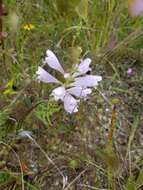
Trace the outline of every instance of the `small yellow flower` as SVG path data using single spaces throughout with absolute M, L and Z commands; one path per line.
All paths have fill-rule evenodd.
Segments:
M 36 27 L 32 24 L 30 23 L 26 24 L 23 26 L 23 30 L 24 29 L 29 31 L 34 29 Z

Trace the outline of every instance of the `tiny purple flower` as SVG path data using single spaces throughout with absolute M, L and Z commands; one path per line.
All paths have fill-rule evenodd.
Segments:
M 131 76 L 133 73 L 133 69 L 132 68 L 128 68 L 127 72 L 128 76 Z
M 142 16 L 143 14 L 143 0 L 130 0 L 129 3 L 129 12 L 132 17 Z

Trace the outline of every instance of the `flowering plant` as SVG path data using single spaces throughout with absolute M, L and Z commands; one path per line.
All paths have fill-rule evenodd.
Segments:
M 66 73 L 64 70 L 55 54 L 50 50 L 46 50 L 46 56 L 44 62 L 46 64 L 51 67 L 51 68 L 56 70 L 62 74 L 65 80 L 63 83 L 50 74 L 44 69 L 42 67 L 38 67 L 38 71 L 36 72 L 38 80 L 45 83 L 55 83 L 59 85 L 60 86 L 54 89 L 53 89 L 51 94 L 49 95 L 53 97 L 55 101 L 57 101 L 61 100 L 64 104 L 64 109 L 69 113 L 77 112 L 80 100 L 81 99 L 86 100 L 87 96 L 92 93 L 92 88 L 97 86 L 98 82 L 102 80 L 101 76 L 87 74 L 88 71 L 91 71 L 90 65 L 91 63 L 91 59 L 89 58 L 82 59 L 79 65 L 75 65 L 70 73 Z

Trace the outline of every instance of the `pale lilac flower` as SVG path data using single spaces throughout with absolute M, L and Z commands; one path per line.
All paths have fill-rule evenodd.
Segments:
M 132 68 L 128 68 L 127 72 L 128 76 L 131 76 L 133 73 L 133 69 Z
M 129 11 L 132 17 L 133 16 L 134 17 L 139 16 L 143 14 L 143 0 L 130 0 L 129 3 Z
M 52 68 L 62 73 L 63 75 L 64 73 L 64 71 L 62 67 L 54 53 L 50 50 L 47 50 L 46 53 L 47 56 L 46 56 L 45 60 L 48 65 Z
M 77 86 L 85 88 L 88 87 L 95 87 L 99 84 L 97 83 L 102 80 L 102 77 L 101 76 L 91 75 L 86 75 L 82 77 L 75 78 L 75 82 L 71 84 L 74 86 Z
M 66 94 L 66 89 L 62 86 L 56 88 L 52 91 L 51 96 L 53 96 L 55 100 L 55 101 L 62 100 L 63 101 Z
M 79 65 L 76 65 L 70 73 L 66 73 L 60 63 L 56 56 L 51 50 L 47 50 L 46 53 L 46 57 L 44 63 L 49 65 L 52 68 L 58 71 L 62 74 L 65 79 L 65 83 L 63 83 L 48 73 L 47 71 L 40 67 L 38 67 L 38 71 L 36 72 L 38 76 L 37 77 L 38 80 L 47 83 L 56 83 L 61 85 L 53 90 L 50 96 L 52 96 L 53 97 L 55 101 L 57 101 L 61 100 L 64 104 L 64 109 L 70 114 L 78 111 L 78 107 L 79 105 L 80 99 L 82 99 L 86 100 L 87 96 L 92 93 L 92 89 L 90 88 L 95 88 L 102 79 L 102 76 L 90 75 L 85 74 L 92 69 L 90 67 L 91 62 L 91 58 L 87 58 L 81 61 Z
M 88 71 L 91 71 L 91 68 L 89 67 L 91 63 L 91 59 L 89 58 L 85 58 L 87 59 L 82 60 L 80 64 L 78 66 L 77 64 L 75 68 L 76 72 L 72 75 L 75 77 L 86 74 Z
M 82 98 L 86 99 L 87 95 L 91 94 L 92 93 L 92 89 L 88 88 L 77 87 L 73 87 L 69 89 L 67 89 L 67 92 L 77 97 L 78 98 Z
M 36 72 L 38 81 L 41 81 L 45 83 L 59 83 L 60 85 L 60 81 L 59 81 L 54 77 L 51 75 L 41 67 L 38 67 L 38 71 Z
M 78 111 L 78 104 L 79 100 L 77 100 L 71 95 L 67 93 L 65 96 L 64 101 L 64 108 L 67 112 L 71 114 Z
M 78 102 L 72 95 L 71 96 L 69 91 L 69 93 L 65 91 L 67 90 L 62 86 L 56 88 L 52 91 L 51 96 L 53 96 L 55 101 L 56 101 L 60 100 L 64 102 L 64 106 L 65 110 L 69 113 L 76 112 L 78 111 Z

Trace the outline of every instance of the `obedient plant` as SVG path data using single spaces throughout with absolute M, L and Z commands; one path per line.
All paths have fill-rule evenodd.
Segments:
M 54 53 L 50 50 L 46 50 L 46 56 L 44 62 L 46 64 L 53 69 L 59 72 L 63 75 L 64 81 L 63 83 L 50 74 L 44 69 L 42 67 L 38 67 L 38 71 L 36 72 L 38 81 L 40 81 L 46 83 L 54 83 L 58 85 L 60 85 L 59 86 L 52 90 L 51 94 L 49 95 L 53 97 L 55 101 L 62 101 L 64 105 L 64 109 L 70 114 L 78 111 L 78 109 L 79 103 L 81 99 L 86 100 L 88 96 L 88 95 L 92 93 L 92 88 L 96 88 L 98 84 L 98 82 L 102 80 L 101 76 L 86 74 L 91 70 L 90 66 L 91 62 L 91 58 L 86 58 L 82 60 L 81 61 L 78 65 L 74 65 L 74 66 L 69 73 L 65 72 L 58 59 Z

